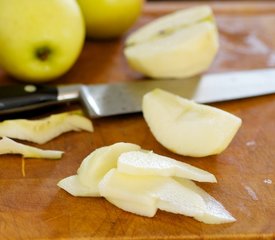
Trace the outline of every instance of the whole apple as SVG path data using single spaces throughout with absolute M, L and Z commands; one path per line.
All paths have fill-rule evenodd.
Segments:
M 85 26 L 81 11 L 76 0 L 0 0 L 0 66 L 11 75 L 20 80 L 32 82 L 45 82 L 56 78 L 62 75 L 70 69 L 80 54 L 85 38 Z
M 85 20 L 87 37 L 102 39 L 110 38 L 114 38 L 119 36 L 126 32 L 136 21 L 141 13 L 144 1 L 145 0 L 78 0 L 79 5 L 81 9 Z

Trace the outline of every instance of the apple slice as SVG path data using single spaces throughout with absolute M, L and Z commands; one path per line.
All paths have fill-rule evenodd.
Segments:
M 210 7 L 206 6 L 199 6 L 191 8 L 180 10 L 170 14 L 166 15 L 155 20 L 142 27 L 128 37 L 125 46 L 124 53 L 129 64 L 133 69 L 150 77 L 157 78 L 178 78 L 187 77 L 198 74 L 208 69 L 215 57 L 219 47 L 218 34 L 212 11 Z
M 143 98 L 142 109 L 144 117 L 152 133 L 159 143 L 173 152 L 183 155 L 199 157 L 221 153 L 229 145 L 242 123 L 241 119 L 229 113 L 211 106 L 196 103 L 160 89 L 156 89 L 146 94 Z
M 205 223 L 212 224 L 216 224 L 227 223 L 236 221 L 236 220 L 223 206 L 223 205 L 205 191 L 193 182 L 189 180 L 181 178 L 175 178 L 176 182 L 177 181 L 186 187 L 190 189 L 200 195 L 203 199 L 206 205 L 206 209 L 205 213 L 201 216 L 195 216 L 196 219 Z
M 29 158 L 41 158 L 54 159 L 60 159 L 63 153 L 62 151 L 46 150 L 38 149 L 40 148 L 33 147 L 19 143 L 16 142 L 6 137 L 3 137 L 0 141 L 0 154 L 20 154 L 24 156 L 22 157 Z
M 176 181 L 169 177 L 157 176 L 138 176 L 121 173 L 115 169 L 111 169 L 99 183 L 99 190 L 101 195 L 114 204 L 124 210 L 145 216 L 151 217 L 155 214 L 157 209 L 159 209 L 174 213 L 182 214 L 193 217 L 197 216 L 201 216 L 204 214 L 206 207 L 204 201 L 200 195 L 180 184 Z
M 116 167 L 118 158 L 123 152 L 138 150 L 141 148 L 135 144 L 120 142 L 109 146 L 102 147 L 97 149 L 87 156 L 82 162 L 78 170 L 77 171 L 77 175 L 71 176 L 62 180 L 58 184 L 58 186 L 75 196 L 99 196 L 98 184 L 106 173 L 111 169 Z
M 156 176 L 175 176 L 194 180 L 202 182 L 217 182 L 217 181 L 214 175 L 208 172 L 185 163 L 163 156 L 156 154 L 151 151 L 146 152 L 144 151 L 129 151 L 121 154 L 118 159 L 117 168 L 119 172 L 135 175 L 144 176 L 149 175 Z
M 93 127 L 91 122 L 88 118 L 84 117 L 81 111 L 72 111 L 58 114 L 50 115 L 52 116 L 43 119 L 35 120 L 18 119 L 12 120 L 6 120 L 0 123 L 0 137 L 4 137 L 4 136 L 17 139 L 30 141 L 35 143 L 42 144 L 47 142 L 63 133 L 70 131 L 76 131 L 85 130 L 91 132 L 93 131 Z

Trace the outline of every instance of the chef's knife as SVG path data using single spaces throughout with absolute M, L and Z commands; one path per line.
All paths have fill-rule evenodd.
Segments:
M 40 85 L 10 85 L 0 87 L 0 115 L 8 114 L 28 110 L 30 110 L 54 104 L 80 100 L 91 117 L 100 117 L 137 112 L 141 112 L 141 104 L 143 95 L 147 92 L 156 88 L 160 88 L 171 92 L 200 103 L 211 103 L 221 101 L 225 101 L 263 95 L 275 93 L 275 69 L 261 69 L 254 70 L 209 74 L 186 79 L 152 80 L 146 80 L 130 82 L 83 85 L 52 86 Z

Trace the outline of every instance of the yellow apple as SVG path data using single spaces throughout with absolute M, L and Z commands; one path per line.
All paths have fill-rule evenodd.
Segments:
M 85 20 L 87 36 L 94 38 L 112 38 L 117 37 L 121 35 L 127 31 L 135 22 L 141 13 L 144 0 L 78 0 L 79 5 L 81 9 Z
M 10 74 L 19 79 L 32 82 L 40 82 L 54 79 L 65 73 L 75 62 L 82 48 L 85 37 L 85 27 L 80 8 L 75 0 L 15 0 L 0 0 L 0 66 Z

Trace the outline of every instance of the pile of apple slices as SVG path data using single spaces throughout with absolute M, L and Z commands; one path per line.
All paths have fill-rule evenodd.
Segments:
M 77 174 L 63 179 L 58 182 L 58 186 L 74 196 L 101 196 L 106 198 L 109 202 L 122 209 L 142 216 L 153 217 L 156 213 L 158 209 L 173 213 L 187 215 L 205 223 L 212 224 L 226 223 L 235 221 L 235 218 L 217 201 L 192 181 L 209 182 L 216 182 L 215 176 L 208 172 L 185 163 L 141 149 L 138 145 L 120 142 L 115 144 L 97 149 L 85 158 L 78 169 Z
M 209 6 L 199 6 L 180 10 L 161 17 L 143 26 L 131 34 L 126 40 L 124 53 L 129 65 L 136 71 L 153 78 L 180 78 L 192 76 L 201 73 L 209 68 L 213 61 L 219 48 L 218 33 L 212 10 Z

